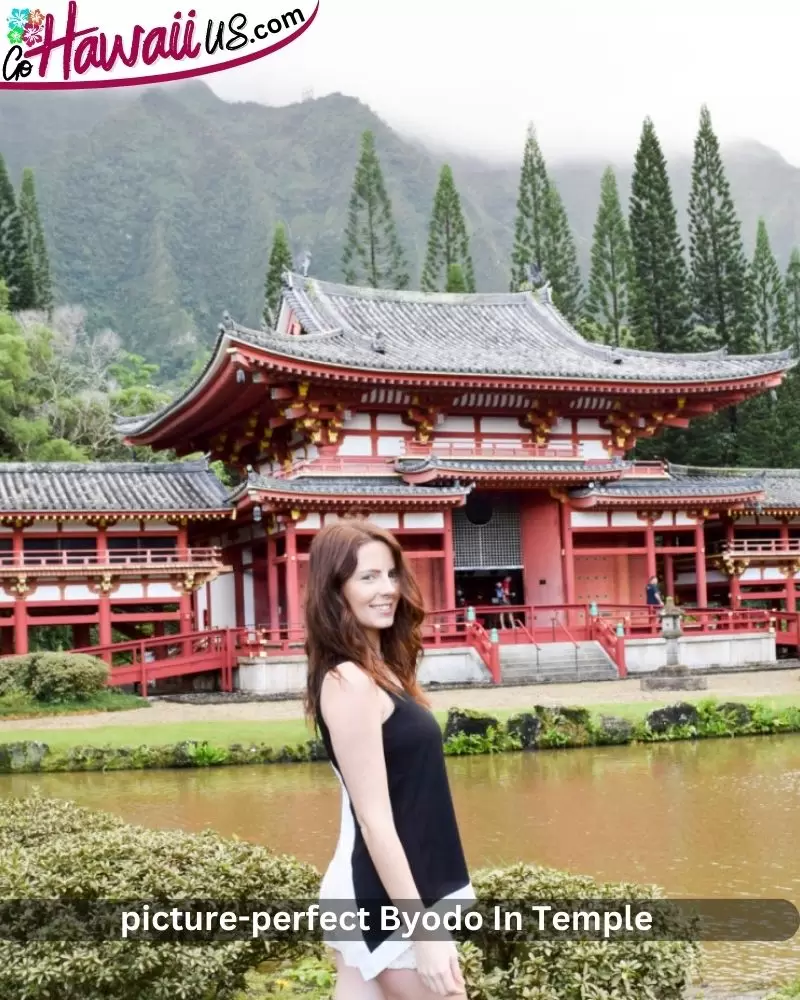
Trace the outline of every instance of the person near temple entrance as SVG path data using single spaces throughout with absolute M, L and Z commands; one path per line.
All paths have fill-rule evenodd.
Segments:
M 664 603 L 660 593 L 657 576 L 653 575 L 649 580 L 646 587 L 646 602 L 648 606 L 663 606 Z
M 493 602 L 501 606 L 510 606 L 512 602 L 512 597 L 511 586 L 512 580 L 510 576 L 506 576 L 503 580 L 498 580 L 495 586 L 495 592 Z M 513 614 L 509 611 L 501 611 L 499 616 L 500 628 L 502 629 L 506 627 L 506 622 L 508 622 L 508 628 L 515 628 Z

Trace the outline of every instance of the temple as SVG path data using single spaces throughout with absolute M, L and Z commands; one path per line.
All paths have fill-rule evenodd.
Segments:
M 245 329 L 226 316 L 211 361 L 192 387 L 166 409 L 125 428 L 128 442 L 184 454 L 203 453 L 241 471 L 242 483 L 230 496 L 237 518 L 226 539 L 202 538 L 222 545 L 234 576 L 217 580 L 199 606 L 212 623 L 300 623 L 308 547 L 315 531 L 331 518 L 366 514 L 397 532 L 417 569 L 429 608 L 488 603 L 497 579 L 510 575 L 516 604 L 643 603 L 647 577 L 658 573 L 664 589 L 686 603 L 744 605 L 749 599 L 780 600 L 793 609 L 800 525 L 800 474 L 749 470 L 717 472 L 626 461 L 636 440 L 696 420 L 779 385 L 794 362 L 787 352 L 736 357 L 723 352 L 669 355 L 610 347 L 585 341 L 556 310 L 546 290 L 511 294 L 430 294 L 349 287 L 288 273 L 275 331 Z
M 650 575 L 683 605 L 796 609 L 796 581 L 800 575 L 800 470 L 698 469 L 628 459 L 635 442 L 680 427 L 779 386 L 795 362 L 788 352 L 743 356 L 644 352 L 587 342 L 566 322 L 544 290 L 504 294 L 434 294 L 349 287 L 287 272 L 276 329 L 247 329 L 225 315 L 211 358 L 191 387 L 159 412 L 119 423 L 127 443 L 174 450 L 185 462 L 116 467 L 0 467 L 6 604 L 18 629 L 40 621 L 38 607 L 58 596 L 59 622 L 99 624 L 99 643 L 148 614 L 156 622 L 169 615 L 187 631 L 239 626 L 300 627 L 309 547 L 316 530 L 332 519 L 365 515 L 396 532 L 414 565 L 430 610 L 489 605 L 497 582 L 508 577 L 515 606 L 642 605 Z M 47 577 L 40 552 L 59 552 L 65 572 Z M 224 488 L 208 466 L 222 461 L 239 482 Z M 52 607 L 40 620 L 55 622 Z

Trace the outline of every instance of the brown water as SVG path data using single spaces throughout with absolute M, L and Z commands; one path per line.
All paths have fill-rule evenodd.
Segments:
M 448 768 L 468 862 L 474 868 L 524 861 L 587 874 L 602 880 L 629 880 L 661 886 L 668 895 L 699 898 L 782 897 L 800 906 L 800 733 L 786 736 L 457 758 L 448 757 Z M 88 807 L 109 809 L 129 821 L 154 828 L 213 829 L 224 835 L 235 834 L 325 868 L 338 834 L 340 799 L 335 776 L 327 763 L 178 771 L 0 776 L 0 796 L 26 794 L 35 787 L 47 795 L 72 799 Z M 800 975 L 800 934 L 787 943 L 717 943 L 706 945 L 708 979 L 723 987 L 753 988 L 773 978 Z

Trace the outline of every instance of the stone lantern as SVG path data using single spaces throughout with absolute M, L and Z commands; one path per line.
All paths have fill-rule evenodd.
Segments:
M 660 612 L 661 622 L 661 633 L 665 643 L 665 666 L 641 678 L 640 683 L 641 690 L 706 690 L 709 685 L 706 677 L 689 676 L 689 668 L 680 662 L 680 651 L 679 640 L 683 633 L 682 624 L 683 612 L 675 605 L 673 597 L 668 596 Z
M 672 597 L 668 596 L 660 612 L 661 620 L 661 632 L 666 642 L 666 668 L 680 667 L 679 650 L 678 640 L 683 633 L 681 622 L 683 615 L 680 609 L 676 606 Z M 682 668 L 682 673 L 687 668 Z

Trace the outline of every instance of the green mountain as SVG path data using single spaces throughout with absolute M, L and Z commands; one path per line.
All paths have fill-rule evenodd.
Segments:
M 129 348 L 160 364 L 163 376 L 173 376 L 213 341 L 223 309 L 240 321 L 258 327 L 262 308 L 265 275 L 274 223 L 285 221 L 296 257 L 309 249 L 315 276 L 339 281 L 342 240 L 361 131 L 373 129 L 401 238 L 417 285 L 427 240 L 427 227 L 442 156 L 390 128 L 359 100 L 338 94 L 285 107 L 222 102 L 204 82 L 143 88 L 130 92 L 89 92 L 72 95 L 0 92 L 0 147 L 17 186 L 24 166 L 34 167 L 58 302 L 77 302 L 88 308 L 92 328 L 111 326 Z M 519 164 L 495 165 L 457 154 L 449 157 L 471 235 L 478 290 L 505 290 L 508 283 Z M 726 150 L 726 164 L 751 253 L 759 214 L 766 217 L 774 250 L 784 266 L 792 246 L 800 243 L 800 172 L 771 150 L 748 142 Z M 563 197 L 578 244 L 582 267 L 586 268 L 604 160 L 549 164 Z M 684 227 L 690 175 L 688 156 L 671 162 L 673 184 Z M 617 169 L 621 196 L 627 199 L 632 162 Z

